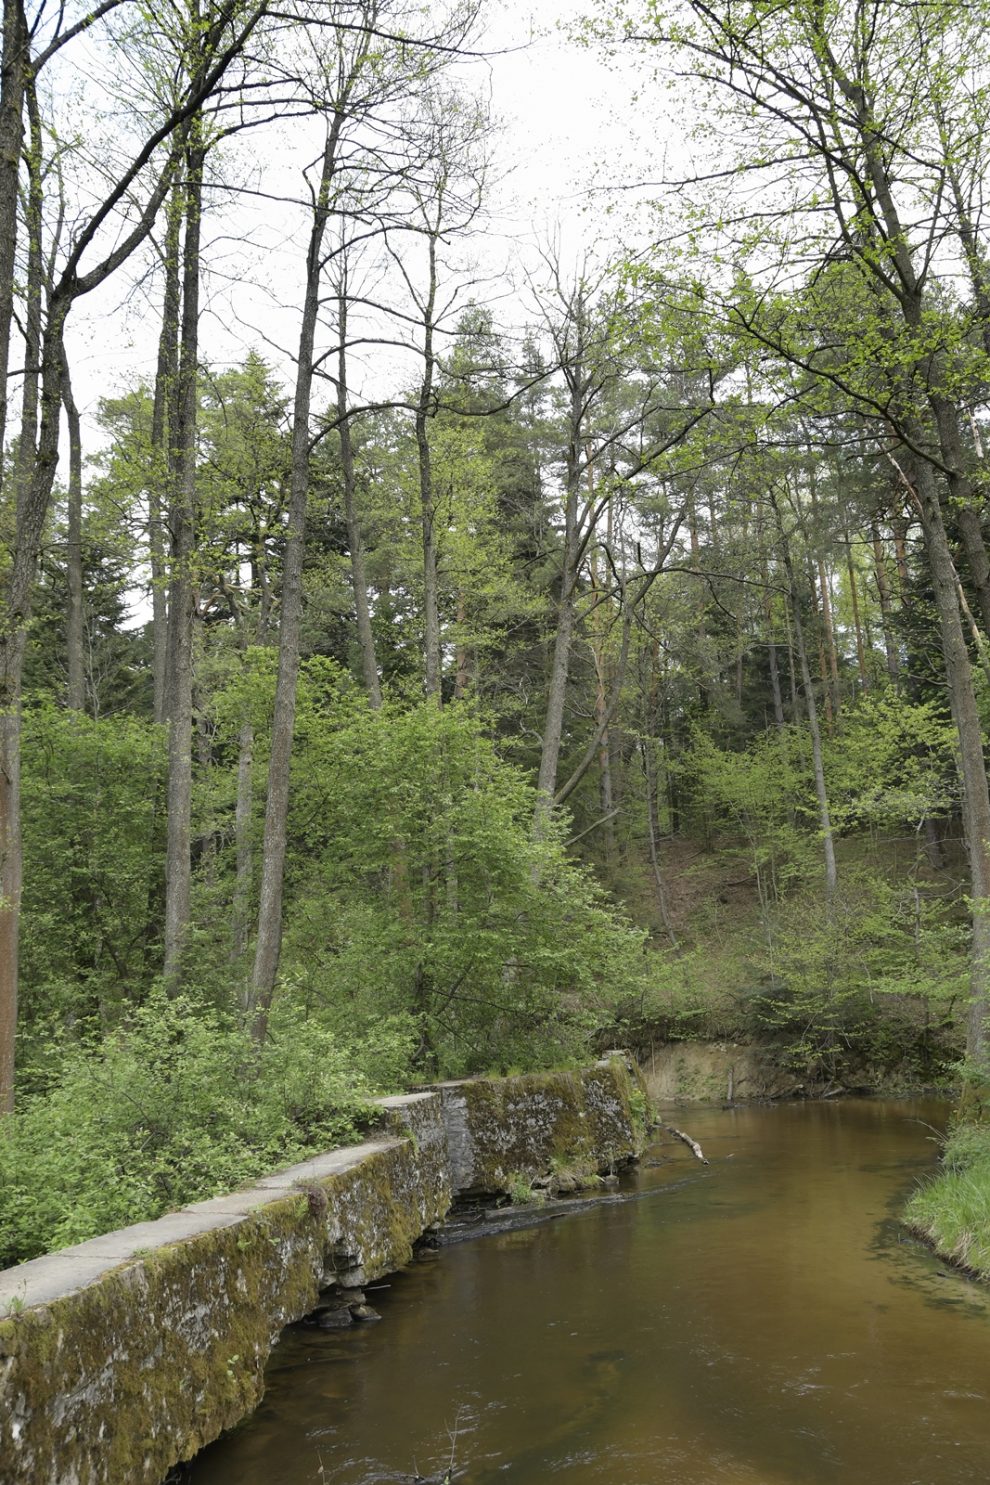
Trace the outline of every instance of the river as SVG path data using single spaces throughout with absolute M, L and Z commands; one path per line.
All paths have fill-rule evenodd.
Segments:
M 855 1485 L 980 1485 L 990 1478 L 990 1291 L 947 1269 L 898 1227 L 894 1214 L 915 1181 L 932 1168 L 945 1105 L 907 1101 L 847 1100 L 677 1112 L 712 1162 L 703 1169 L 681 1145 L 653 1147 L 622 1188 L 634 1198 L 585 1210 L 548 1224 L 443 1249 L 367 1296 L 383 1320 L 339 1333 L 292 1329 L 271 1358 L 267 1396 L 252 1420 L 198 1457 L 188 1475 L 194 1485 L 365 1485 L 443 1473 L 453 1457 L 454 1477 L 472 1485 L 505 1480 L 517 1485 Z

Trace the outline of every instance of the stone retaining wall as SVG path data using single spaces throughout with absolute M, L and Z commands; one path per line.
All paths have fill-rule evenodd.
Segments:
M 254 1409 L 262 1396 L 264 1365 L 283 1327 L 313 1310 L 321 1290 L 334 1283 L 358 1286 L 408 1263 L 417 1237 L 444 1217 L 459 1190 L 505 1190 L 514 1175 L 537 1176 L 565 1163 L 590 1172 L 630 1159 L 641 1147 L 643 1094 L 621 1058 L 582 1071 L 443 1085 L 438 1090 L 383 1100 L 385 1131 L 380 1138 L 311 1159 L 230 1195 L 190 1205 L 165 1217 L 103 1236 L 0 1273 L 0 1477 L 5 1485 L 159 1485 L 169 1467 L 193 1454 Z

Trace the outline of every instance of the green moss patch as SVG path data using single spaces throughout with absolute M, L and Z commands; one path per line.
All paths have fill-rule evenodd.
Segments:
M 523 1178 L 533 1180 L 561 1168 L 590 1177 L 628 1162 L 642 1149 L 645 1132 L 646 1093 L 636 1073 L 630 1073 L 622 1058 L 611 1058 L 593 1068 L 534 1074 L 508 1079 L 480 1079 L 452 1086 L 447 1097 L 464 1103 L 466 1129 L 471 1143 L 469 1189 L 490 1192 L 509 1192 Z

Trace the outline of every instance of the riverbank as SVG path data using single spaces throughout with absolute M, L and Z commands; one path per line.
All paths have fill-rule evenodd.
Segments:
M 984 1280 L 990 1280 L 990 1126 L 963 1124 L 953 1131 L 945 1144 L 941 1171 L 916 1192 L 905 1208 L 904 1221 L 908 1227 L 932 1245 L 938 1254 Z
M 789 1070 L 772 1044 L 726 1040 L 657 1043 L 640 1052 L 642 1072 L 649 1093 L 654 1102 L 725 1103 L 829 1098 L 853 1092 L 889 1097 L 929 1091 L 910 1086 L 910 1064 L 885 1070 L 861 1064 L 851 1074 L 856 1087 Z M 946 1142 L 941 1169 L 921 1186 L 903 1209 L 904 1226 L 928 1243 L 939 1256 L 983 1280 L 990 1280 L 990 1127 L 968 1124 L 957 1129 Z
M 381 1102 L 384 1132 L 361 1145 L 335 1150 L 258 1180 L 252 1187 L 188 1206 L 161 1219 L 117 1231 L 0 1273 L 0 1458 L 8 1485 L 157 1485 L 171 1466 L 191 1456 L 251 1412 L 264 1394 L 264 1365 L 284 1326 L 312 1312 L 326 1289 L 358 1291 L 409 1263 L 418 1240 L 444 1218 L 457 1194 L 507 1192 L 562 1170 L 612 1172 L 637 1155 L 644 1139 L 645 1096 L 620 1055 L 588 1068 L 450 1084 Z
M 684 1145 L 664 1141 L 623 1177 L 614 1199 L 576 1210 L 573 1216 L 434 1250 L 369 1294 L 381 1323 L 328 1331 L 312 1325 L 290 1329 L 271 1360 L 264 1411 L 196 1459 L 183 1485 L 351 1485 L 443 1477 L 454 1455 L 454 1477 L 480 1485 L 563 1485 L 835 1485 L 835 1481 L 969 1485 L 985 1477 L 990 1438 L 990 1291 L 953 1274 L 901 1230 L 894 1216 L 910 1185 L 936 1165 L 932 1134 L 949 1112 L 942 1101 L 863 1098 L 665 1109 L 663 1117 L 695 1135 L 711 1165 L 702 1167 Z
M 917 1096 L 931 1093 L 937 1080 L 906 1056 L 883 1062 L 849 1054 L 835 1058 L 826 1070 L 817 1059 L 810 1058 L 803 1064 L 794 1057 L 792 1049 L 771 1039 L 723 1038 L 690 1040 L 643 1039 L 637 1047 L 637 1056 L 649 1095 L 656 1103 L 673 1102 L 724 1103 L 801 1098 L 816 1099 L 863 1093 L 892 1097 Z
M 709 1103 L 738 1103 L 801 1099 L 819 1099 L 864 1092 L 879 1098 L 932 1091 L 905 1086 L 904 1069 L 892 1075 L 864 1069 L 859 1073 L 863 1081 L 854 1088 L 799 1075 L 782 1066 L 772 1046 L 723 1040 L 718 1042 L 682 1042 L 656 1045 L 642 1057 L 642 1072 L 653 1102 Z M 990 1282 L 990 1127 L 967 1124 L 956 1129 L 946 1141 L 940 1170 L 923 1184 L 905 1206 L 902 1217 L 905 1226 L 931 1246 L 938 1256 L 980 1279 Z

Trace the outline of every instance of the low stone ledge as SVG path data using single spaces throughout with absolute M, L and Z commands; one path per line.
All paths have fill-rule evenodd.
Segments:
M 194 1454 L 255 1409 L 263 1393 L 265 1363 L 284 1326 L 315 1308 L 320 1291 L 333 1283 L 358 1286 L 406 1264 L 421 1233 L 442 1221 L 458 1188 L 484 1183 L 502 1190 L 506 1173 L 544 1170 L 555 1159 L 605 1166 L 630 1158 L 638 1150 L 635 1089 L 621 1060 L 584 1071 L 475 1081 L 383 1101 L 383 1137 L 320 1155 L 260 1179 L 242 1191 L 191 1204 L 156 1221 L 141 1223 L 0 1273 L 0 1427 L 0 1479 L 13 1485 L 159 1485 L 171 1465 Z
M 263 1178 L 244 1190 L 193 1204 L 175 1213 L 102 1236 L 0 1273 L 0 1402 L 0 1479 L 13 1485 L 158 1485 L 172 1464 L 191 1456 L 253 1410 L 262 1397 L 264 1365 L 284 1326 L 314 1309 L 321 1289 L 334 1282 L 359 1284 L 405 1265 L 423 1228 L 441 1220 L 452 1202 L 440 1099 L 422 1094 L 407 1108 L 391 1100 L 387 1121 L 396 1134 L 312 1158 Z

